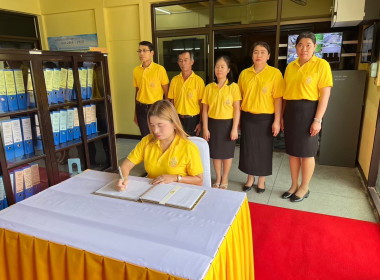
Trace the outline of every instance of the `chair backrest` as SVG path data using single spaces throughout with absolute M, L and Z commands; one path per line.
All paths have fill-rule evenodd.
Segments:
M 210 159 L 209 146 L 207 141 L 202 138 L 193 136 L 187 138 L 196 144 L 199 150 L 203 167 L 204 172 L 203 173 L 203 186 L 206 187 L 211 187 L 211 176 L 210 163 Z

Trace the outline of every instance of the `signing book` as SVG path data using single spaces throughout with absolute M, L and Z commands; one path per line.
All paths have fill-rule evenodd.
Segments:
M 197 204 L 206 192 L 205 190 L 193 188 L 181 185 L 173 184 L 166 184 L 152 185 L 147 181 L 140 181 L 129 177 L 128 180 L 128 184 L 126 190 L 122 191 L 118 191 L 116 187 L 118 180 L 114 180 L 104 186 L 93 193 L 96 194 L 116 198 L 137 201 L 154 203 L 171 207 L 181 208 L 187 210 L 192 210 Z

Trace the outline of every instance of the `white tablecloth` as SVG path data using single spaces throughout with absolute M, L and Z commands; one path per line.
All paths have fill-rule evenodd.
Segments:
M 10 207 L 0 212 L 0 227 L 91 252 L 104 256 L 160 271 L 176 276 L 189 279 L 202 279 L 205 275 L 217 252 L 219 246 L 233 221 L 245 198 L 245 194 L 237 192 L 216 189 L 204 188 L 207 192 L 192 212 L 184 210 L 147 203 L 143 203 L 104 197 L 92 193 L 119 175 L 88 170 L 87 171 Z M 147 180 L 145 177 L 138 180 Z

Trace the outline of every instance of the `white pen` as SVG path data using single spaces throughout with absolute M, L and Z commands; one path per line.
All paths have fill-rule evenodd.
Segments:
M 120 177 L 122 181 L 123 184 L 124 181 L 124 177 L 122 173 L 121 168 L 122 167 L 118 166 L 118 169 Z

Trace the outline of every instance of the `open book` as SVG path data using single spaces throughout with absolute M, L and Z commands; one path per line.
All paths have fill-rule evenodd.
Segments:
M 117 191 L 116 186 L 118 180 L 114 180 L 104 186 L 93 193 L 110 197 L 138 201 L 155 203 L 167 206 L 179 208 L 188 210 L 192 210 L 207 191 L 200 189 L 196 189 L 184 186 L 169 184 L 150 185 L 147 181 L 140 181 L 129 179 L 128 185 L 126 191 Z

